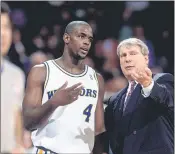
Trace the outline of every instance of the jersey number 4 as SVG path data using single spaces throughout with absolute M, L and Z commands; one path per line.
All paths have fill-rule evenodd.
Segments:
M 92 106 L 94 105 L 90 104 L 85 108 L 85 110 L 83 112 L 84 115 L 86 115 L 86 117 L 85 121 L 88 122 L 89 122 L 89 119 L 91 115 Z

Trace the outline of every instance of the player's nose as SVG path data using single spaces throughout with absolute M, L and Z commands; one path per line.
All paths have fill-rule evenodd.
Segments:
M 89 39 L 85 39 L 83 42 L 83 44 L 89 46 L 90 44 L 90 43 Z

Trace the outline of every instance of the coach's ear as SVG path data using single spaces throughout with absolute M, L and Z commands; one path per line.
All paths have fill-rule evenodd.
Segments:
M 65 33 L 64 32 L 63 39 L 65 44 L 68 44 L 70 40 L 70 38 L 69 34 Z
M 148 55 L 146 55 L 144 56 L 147 67 L 149 64 L 149 59 Z

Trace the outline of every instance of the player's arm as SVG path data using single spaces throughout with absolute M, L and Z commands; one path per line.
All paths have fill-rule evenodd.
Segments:
M 105 133 L 104 117 L 104 108 L 103 104 L 104 94 L 104 81 L 103 77 L 99 74 L 97 74 L 98 81 L 99 85 L 99 92 L 97 105 L 95 113 L 95 132 L 96 130 L 95 135 L 96 133 L 95 139 L 95 143 L 93 151 L 94 154 L 96 153 L 101 154 L 106 154 L 104 149 L 105 134 L 104 131 Z
M 82 88 L 82 87 L 83 86 L 79 87 L 81 85 L 80 83 L 76 84 L 71 87 L 67 88 L 66 87 L 68 83 L 67 82 L 62 85 L 56 92 L 53 97 L 43 104 L 42 103 L 42 99 L 44 86 L 46 75 L 46 69 L 43 63 L 42 65 L 37 65 L 32 68 L 30 72 L 27 80 L 26 91 L 23 102 L 23 108 L 24 126 L 25 126 L 27 130 L 33 130 L 38 128 L 41 124 L 47 120 L 50 115 L 57 107 L 62 106 L 69 104 L 78 99 L 78 96 Z
M 99 91 L 98 100 L 95 113 L 95 135 L 97 135 L 103 133 L 105 131 L 104 118 L 104 108 L 103 104 L 104 94 L 104 81 L 103 77 L 99 74 L 97 74 L 97 76 L 99 87 Z
M 47 117 L 52 110 L 53 112 L 53 108 L 51 104 L 52 103 L 47 103 L 43 105 L 42 106 L 42 101 L 43 89 L 46 76 L 46 69 L 43 63 L 42 65 L 38 65 L 32 68 L 28 76 L 27 81 L 26 90 L 23 102 L 23 109 L 24 125 L 26 129 L 31 130 L 36 129 L 37 125 L 39 125 L 39 124 L 43 118 Z

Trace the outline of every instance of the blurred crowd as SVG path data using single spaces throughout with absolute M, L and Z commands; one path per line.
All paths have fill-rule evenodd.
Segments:
M 172 35 L 173 27 L 172 18 L 173 8 L 173 4 L 164 2 L 158 2 L 158 3 L 146 1 L 142 2 L 77 2 L 9 2 L 9 4 L 12 9 L 13 18 L 16 28 L 14 32 L 12 48 L 8 55 L 11 61 L 22 68 L 27 76 L 27 74 L 32 66 L 43 62 L 49 59 L 61 57 L 62 53 L 63 45 L 62 35 L 66 24 L 73 20 L 85 20 L 92 26 L 95 38 L 89 55 L 86 59 L 86 63 L 95 69 L 104 76 L 106 83 L 106 97 L 119 90 L 126 85 L 126 81 L 120 71 L 119 62 L 116 53 L 116 49 L 119 42 L 124 39 L 131 37 L 136 37 L 144 41 L 148 45 L 150 52 L 150 66 L 154 72 L 162 72 L 166 71 L 173 73 L 173 39 Z M 162 11 L 163 8 L 172 8 L 167 11 Z
M 173 11 L 174 7 L 173 2 L 155 2 L 145 1 L 141 2 L 137 1 L 121 2 L 76 2 L 72 1 L 66 2 L 63 1 L 27 2 L 18 1 L 20 2 L 7 2 L 12 10 L 11 14 L 13 22 L 15 23 L 15 27 L 13 37 L 13 43 L 9 52 L 8 57 L 11 61 L 22 69 L 27 77 L 28 74 L 32 66 L 42 63 L 47 60 L 60 57 L 62 55 L 63 45 L 62 35 L 67 24 L 68 23 L 73 20 L 83 20 L 88 22 L 92 26 L 94 34 L 94 41 L 89 54 L 85 61 L 85 63 L 94 68 L 98 72 L 102 74 L 105 80 L 105 99 L 109 98 L 114 93 L 126 86 L 127 82 L 120 70 L 119 61 L 116 53 L 117 45 L 124 39 L 131 37 L 136 37 L 144 41 L 147 45 L 150 51 L 150 61 L 149 65 L 153 72 L 153 73 L 164 72 L 169 72 L 174 74 L 173 56 L 174 52 L 173 41 L 174 28 L 173 21 Z M 25 140 L 27 146 L 31 147 L 31 141 Z M 28 132 L 25 135 L 26 139 L 29 135 Z

